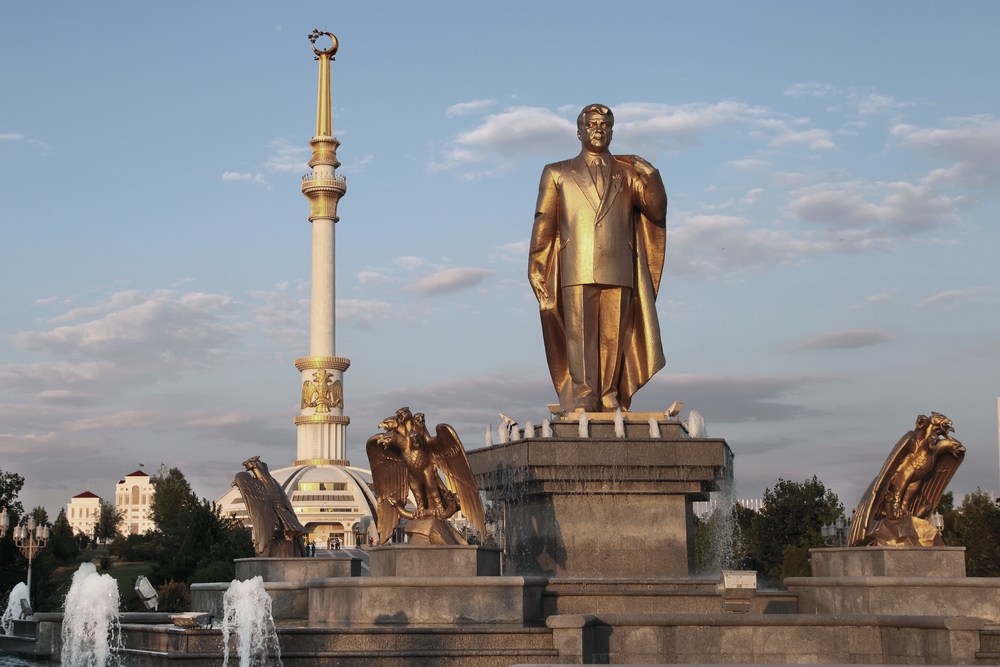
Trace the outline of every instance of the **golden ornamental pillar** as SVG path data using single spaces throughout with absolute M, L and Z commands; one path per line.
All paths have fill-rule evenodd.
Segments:
M 319 67 L 316 133 L 309 143 L 312 149 L 311 172 L 302 177 L 302 193 L 309 199 L 312 230 L 310 335 L 309 356 L 294 360 L 301 375 L 302 389 L 300 405 L 301 413 L 294 421 L 297 426 L 297 454 L 295 465 L 317 463 L 346 465 L 346 430 L 350 420 L 344 413 L 343 376 L 350 364 L 348 359 L 336 356 L 335 347 L 335 226 L 339 219 L 337 212 L 338 203 L 346 192 L 346 178 L 335 171 L 340 166 L 336 152 L 340 142 L 333 136 L 330 76 L 330 65 L 338 49 L 338 39 L 331 33 L 314 30 L 309 36 Z M 324 36 L 332 41 L 327 49 L 317 48 L 316 41 Z

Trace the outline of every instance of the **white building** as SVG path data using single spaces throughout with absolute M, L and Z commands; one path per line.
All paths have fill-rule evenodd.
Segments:
M 69 523 L 75 534 L 83 534 L 93 539 L 95 525 L 99 519 L 102 499 L 88 490 L 73 497 L 67 505 L 66 513 Z
M 291 502 L 298 518 L 308 532 L 307 543 L 318 543 L 322 547 L 335 537 L 345 546 L 354 546 L 358 540 L 367 545 L 369 537 L 377 541 L 376 529 L 372 518 L 378 503 L 369 487 L 371 480 L 369 471 L 351 466 L 322 464 L 306 464 L 270 471 L 273 478 L 279 483 Z M 233 487 L 217 501 L 224 516 L 236 518 L 250 525 L 246 507 L 238 489 Z
M 117 482 L 116 489 L 116 508 L 122 514 L 121 529 L 124 534 L 143 534 L 148 531 L 155 529 L 155 525 L 151 519 L 149 512 L 154 490 L 149 475 L 139 469 Z

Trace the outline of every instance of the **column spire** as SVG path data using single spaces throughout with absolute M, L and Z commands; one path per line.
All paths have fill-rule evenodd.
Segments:
M 339 220 L 337 209 L 339 201 L 346 192 L 346 179 L 335 171 L 340 165 L 336 153 L 340 143 L 332 134 L 332 113 L 330 75 L 330 64 L 338 48 L 338 40 L 332 33 L 315 30 L 308 36 L 319 64 L 316 135 L 309 141 L 313 153 L 309 165 L 313 170 L 302 178 L 302 193 L 309 199 L 312 230 L 311 301 L 310 316 L 310 356 L 296 359 L 295 364 L 302 376 L 301 414 L 294 420 L 297 427 L 297 456 L 294 465 L 317 464 L 346 465 L 346 429 L 350 420 L 344 413 L 343 376 L 351 362 L 335 354 L 335 225 Z M 316 41 L 322 36 L 328 36 L 332 43 L 326 50 L 316 48 Z
M 332 136 L 332 114 L 330 80 L 330 62 L 334 59 L 339 46 L 337 38 L 331 33 L 315 30 L 309 36 L 316 58 L 320 62 L 319 73 L 316 131 L 315 136 Z M 325 50 L 317 49 L 315 44 L 317 39 L 324 35 L 331 37 L 332 45 Z

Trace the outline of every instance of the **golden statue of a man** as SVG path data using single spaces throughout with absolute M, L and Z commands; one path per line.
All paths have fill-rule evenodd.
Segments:
M 576 121 L 582 150 L 575 158 L 547 165 L 542 172 L 529 253 L 528 278 L 539 302 L 544 342 L 551 376 L 563 411 L 611 411 L 629 408 L 632 395 L 665 365 L 655 304 L 664 261 L 667 196 L 658 170 L 638 156 L 612 156 L 609 150 L 615 120 L 609 107 L 594 104 L 584 108 Z

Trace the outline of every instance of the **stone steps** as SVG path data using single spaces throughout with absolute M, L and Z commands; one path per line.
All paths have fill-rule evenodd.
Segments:
M 482 667 L 499 667 L 518 662 L 552 662 L 560 659 L 552 644 L 552 631 L 544 627 L 504 626 L 396 627 L 369 627 L 337 628 L 313 627 L 278 627 L 282 661 L 288 667 L 309 667 L 333 664 L 343 667 L 420 667 L 432 665 Z M 165 626 L 128 626 L 123 632 L 129 664 L 144 667 L 197 667 L 220 664 L 222 656 L 222 634 L 219 628 L 183 631 Z

